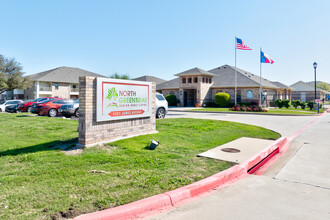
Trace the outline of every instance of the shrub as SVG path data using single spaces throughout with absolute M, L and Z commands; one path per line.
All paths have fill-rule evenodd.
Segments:
M 300 105 L 302 109 L 305 109 L 307 104 L 305 103 L 307 102 L 301 102 Z
M 169 95 L 171 94 L 167 95 L 166 94 L 165 98 L 167 101 L 169 106 L 177 106 L 177 97 L 174 95 Z
M 314 101 L 309 101 L 307 104 L 307 106 L 311 109 L 309 110 L 313 110 Z
M 282 100 L 283 105 L 285 108 L 289 108 L 290 106 L 290 100 Z
M 283 106 L 283 101 L 280 99 L 276 99 L 278 100 L 274 101 L 275 105 L 280 108 L 284 107 Z
M 270 101 L 269 103 L 270 107 L 276 107 L 275 101 Z
M 267 112 L 267 110 L 262 108 L 262 107 L 257 106 L 253 105 L 251 107 L 247 107 L 238 105 L 236 106 L 231 108 L 228 110 L 237 111 L 245 111 L 260 112 Z
M 221 107 L 223 107 L 228 106 L 230 99 L 230 95 L 227 93 L 219 93 L 215 94 L 215 104 L 216 104 Z
M 294 108 L 297 109 L 300 105 L 301 107 L 301 103 L 300 100 L 294 100 L 291 102 Z

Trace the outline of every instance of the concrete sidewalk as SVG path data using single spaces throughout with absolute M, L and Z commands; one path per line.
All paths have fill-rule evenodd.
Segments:
M 167 212 L 148 218 L 153 220 L 160 219 L 206 219 L 210 220 L 217 219 L 330 219 L 330 137 L 330 114 L 323 117 L 295 139 L 296 146 L 291 146 L 286 155 L 270 167 L 270 171 L 265 173 L 261 176 L 252 175 L 245 179 L 229 186 L 215 191 L 215 192 L 205 196 Z M 304 117 L 297 121 L 289 119 L 284 120 L 277 117 L 277 122 L 273 121 L 274 130 L 281 130 L 281 133 L 289 134 L 293 134 L 304 125 L 311 121 L 307 118 Z M 262 122 L 262 118 L 257 118 L 254 123 L 258 125 L 272 123 L 270 122 Z M 292 126 L 285 132 L 286 124 Z

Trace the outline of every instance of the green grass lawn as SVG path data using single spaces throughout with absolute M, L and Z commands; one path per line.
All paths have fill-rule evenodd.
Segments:
M 157 129 L 160 133 L 141 136 L 119 141 L 103 146 L 86 149 L 79 155 L 69 156 L 51 147 L 57 144 L 77 141 L 77 121 L 43 117 L 23 117 L 24 114 L 10 114 L 0 113 L 0 219 L 48 219 L 62 216 L 73 217 L 79 214 L 100 210 L 121 205 L 180 187 L 194 182 L 231 167 L 231 163 L 199 157 L 195 157 L 199 153 L 241 137 L 254 137 L 268 139 L 276 139 L 280 137 L 278 133 L 259 127 L 230 122 L 209 120 L 187 119 L 171 119 L 157 120 Z M 161 144 L 154 151 L 146 150 L 145 146 L 151 139 L 159 140 Z M 106 171 L 102 173 L 88 172 L 92 170 Z
M 244 113 L 251 114 L 249 113 L 266 114 L 292 114 L 297 115 L 308 114 L 312 115 L 317 114 L 317 110 L 302 109 L 288 108 L 290 109 L 282 108 L 273 108 L 265 112 L 254 112 L 240 111 L 238 112 L 240 113 Z M 190 109 L 186 111 L 203 111 L 222 112 L 232 112 L 234 113 L 239 111 L 232 111 L 228 107 L 224 108 L 216 107 L 205 107 L 207 108 L 202 108 Z M 324 110 L 322 109 L 320 109 L 320 113 L 324 112 Z

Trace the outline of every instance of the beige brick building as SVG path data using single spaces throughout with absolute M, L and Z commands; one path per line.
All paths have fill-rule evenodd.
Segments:
M 213 103 L 215 94 L 219 92 L 224 92 L 230 94 L 230 101 L 234 104 L 235 90 L 235 68 L 229 65 L 224 65 L 207 71 L 203 70 L 197 67 L 177 74 L 178 78 L 158 84 L 157 87 L 157 91 L 162 93 L 165 96 L 169 94 L 176 95 L 179 106 L 193 106 L 197 103 L 201 105 L 208 103 Z M 291 99 L 291 88 L 279 82 L 273 82 L 241 69 L 237 68 L 237 102 L 251 102 L 259 105 L 260 95 L 260 80 L 262 87 L 262 99 L 264 105 L 269 105 L 270 102 L 278 99 Z
M 101 75 L 77 68 L 67 67 L 60 67 L 31 75 L 27 76 L 33 81 L 33 85 L 31 88 L 24 90 L 24 99 L 35 99 L 41 97 L 57 97 L 67 99 L 79 99 L 79 76 L 105 77 Z
M 309 101 L 313 101 L 315 98 L 315 87 L 314 85 L 310 83 L 306 83 L 301 81 L 299 81 L 289 86 L 292 87 L 292 100 L 298 100 L 307 102 Z M 319 88 L 316 88 L 316 99 L 323 99 L 328 100 L 328 95 L 329 97 L 330 93 L 326 91 Z

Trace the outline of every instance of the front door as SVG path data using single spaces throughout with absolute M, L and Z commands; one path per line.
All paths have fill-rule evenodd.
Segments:
M 301 102 L 306 102 L 306 93 L 303 93 L 302 91 L 301 96 Z
M 188 92 L 184 91 L 184 97 L 183 95 L 184 101 L 184 107 L 188 106 L 187 105 L 187 93 Z

